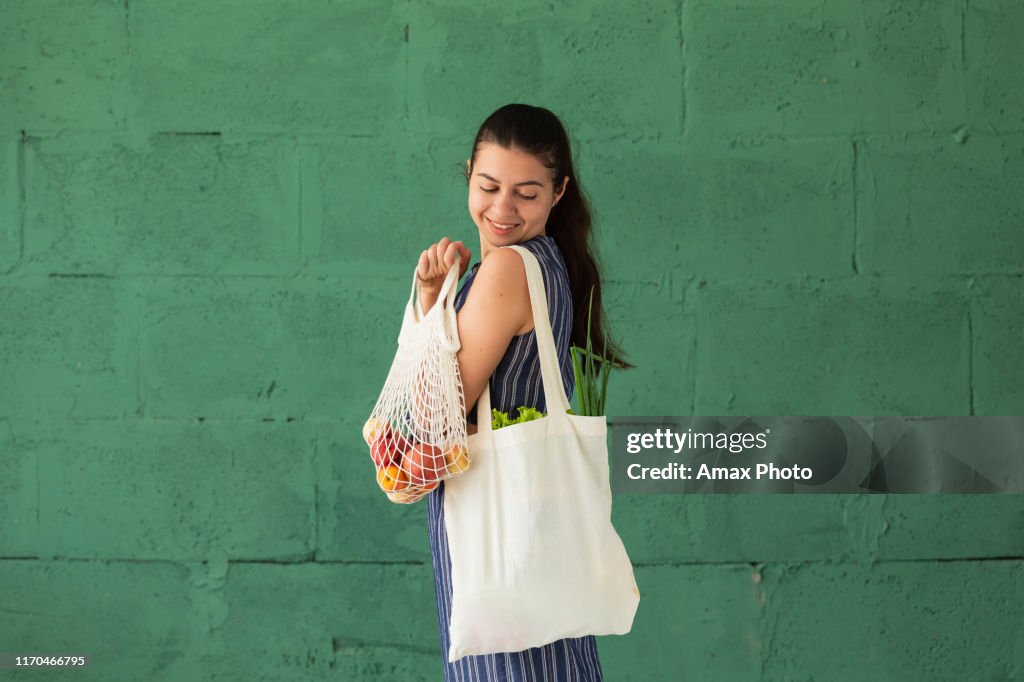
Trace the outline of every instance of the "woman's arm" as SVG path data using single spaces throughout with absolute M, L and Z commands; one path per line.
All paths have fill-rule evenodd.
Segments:
M 525 269 L 522 257 L 514 249 L 495 249 L 481 263 L 464 304 L 457 317 L 461 348 L 457 356 L 463 387 L 467 413 L 475 404 L 515 335 L 527 332 L 533 328 L 533 320 Z M 480 420 L 490 415 L 479 415 Z

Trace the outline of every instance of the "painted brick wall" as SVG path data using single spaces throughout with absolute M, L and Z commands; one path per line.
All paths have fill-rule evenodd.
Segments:
M 465 0 L 371 1 L 1 0 L 0 13 L 0 652 L 90 652 L 95 664 L 80 680 L 437 680 L 440 660 L 424 505 L 391 506 L 375 488 L 358 432 L 385 375 L 417 253 L 444 234 L 479 247 L 457 171 L 481 119 L 505 101 L 529 101 L 560 113 L 575 139 L 582 183 L 594 202 L 613 326 L 638 368 L 612 378 L 609 414 L 1022 415 L 1024 347 L 1024 7 L 1020 0 L 686 0 L 523 2 L 498 10 Z M 632 635 L 599 639 L 606 679 L 619 681 L 1024 680 L 1024 498 L 1020 496 L 807 496 L 620 496 L 614 518 L 634 561 L 643 598 Z

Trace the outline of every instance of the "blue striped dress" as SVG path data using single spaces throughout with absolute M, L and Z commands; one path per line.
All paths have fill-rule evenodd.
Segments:
M 565 639 L 523 651 L 464 657 L 453 663 L 448 663 L 450 609 L 452 596 L 451 564 L 444 521 L 444 481 L 428 497 L 428 527 L 434 573 L 444 682 L 601 682 L 603 678 L 594 635 Z M 535 333 L 531 332 L 514 337 L 489 382 L 492 406 L 516 418 L 518 406 L 531 406 L 546 412 Z M 569 349 L 573 315 L 571 292 L 563 256 L 553 238 L 542 235 L 521 244 L 537 257 L 542 272 L 555 344 L 560 360 L 561 374 L 566 395 L 570 396 L 575 385 Z M 478 263 L 468 272 L 456 298 L 456 311 L 463 306 L 478 268 Z M 468 421 L 476 424 L 475 407 L 469 412 Z

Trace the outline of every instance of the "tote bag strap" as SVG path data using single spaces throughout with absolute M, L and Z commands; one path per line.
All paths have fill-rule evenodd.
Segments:
M 571 404 L 565 394 L 548 310 L 546 291 L 540 266 L 534 254 L 525 247 L 515 245 L 507 247 L 519 252 L 524 262 L 532 309 L 544 393 L 549 416 L 558 414 L 564 416 Z M 479 431 L 491 431 L 489 379 L 478 402 L 477 418 Z

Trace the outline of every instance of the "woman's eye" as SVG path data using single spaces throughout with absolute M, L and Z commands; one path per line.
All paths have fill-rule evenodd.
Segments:
M 498 187 L 484 187 L 481 183 L 480 187 L 480 191 L 484 191 L 489 195 L 493 195 L 498 191 Z M 537 195 L 524 195 L 517 192 L 516 194 L 520 199 L 524 199 L 527 201 L 531 201 L 537 199 Z

